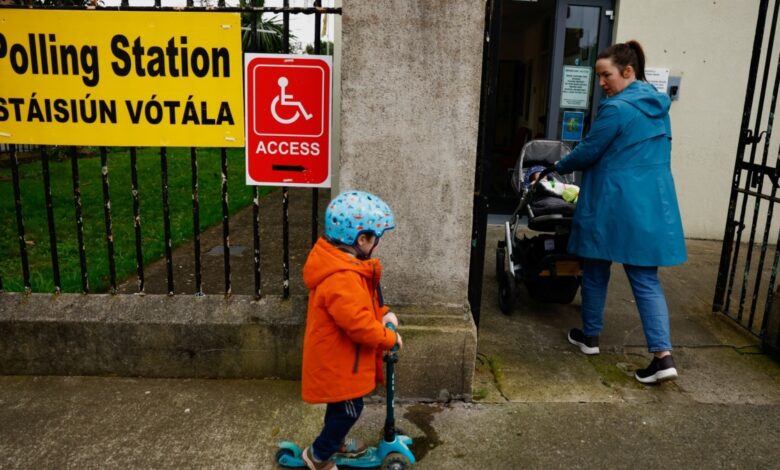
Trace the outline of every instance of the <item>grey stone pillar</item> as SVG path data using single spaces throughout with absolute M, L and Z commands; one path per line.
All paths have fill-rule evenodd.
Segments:
M 393 207 L 398 227 L 381 242 L 378 253 L 384 264 L 383 288 L 386 300 L 401 317 L 404 337 L 409 336 L 405 358 L 416 362 L 413 380 L 426 380 L 427 384 L 408 391 L 414 395 L 429 395 L 437 387 L 439 396 L 469 397 L 476 349 L 476 332 L 468 307 L 467 294 L 474 178 L 477 141 L 485 3 L 471 0 L 403 0 L 372 2 L 344 0 L 343 13 L 341 158 L 338 184 L 341 190 L 360 189 L 376 193 Z M 405 373 L 403 358 L 398 375 Z M 461 373 L 456 385 L 451 379 Z

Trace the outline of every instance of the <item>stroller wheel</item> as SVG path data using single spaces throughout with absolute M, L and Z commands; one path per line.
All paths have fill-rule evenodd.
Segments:
M 550 303 L 567 304 L 571 303 L 575 297 L 580 285 L 580 279 L 577 277 L 550 277 L 546 278 L 539 278 L 532 280 L 526 280 L 526 286 L 530 297 L 538 301 Z
M 504 314 L 509 315 L 511 311 L 515 298 L 516 290 L 515 281 L 506 271 L 502 271 L 499 275 L 498 280 L 498 285 L 499 307 Z
M 506 249 L 505 251 L 506 243 L 501 240 L 498 243 L 496 250 L 496 262 L 495 266 L 496 278 L 500 280 L 501 274 L 505 272 L 505 265 Z

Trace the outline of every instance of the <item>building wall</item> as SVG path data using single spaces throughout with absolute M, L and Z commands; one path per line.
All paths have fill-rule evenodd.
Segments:
M 686 237 L 722 240 L 740 127 L 759 2 L 702 0 L 619 0 L 615 28 L 615 40 L 620 43 L 634 38 L 644 46 L 648 67 L 669 67 L 671 76 L 682 76 L 679 100 L 672 103 L 671 116 L 673 132 L 673 147 L 672 164 Z
M 467 305 L 468 268 L 470 251 L 475 163 L 477 143 L 485 4 L 473 1 L 396 0 L 369 2 L 344 0 L 343 4 L 341 72 L 342 122 L 340 165 L 337 184 L 341 190 L 362 189 L 376 193 L 391 205 L 398 221 L 397 228 L 384 238 L 377 251 L 385 266 L 383 289 L 390 303 Z

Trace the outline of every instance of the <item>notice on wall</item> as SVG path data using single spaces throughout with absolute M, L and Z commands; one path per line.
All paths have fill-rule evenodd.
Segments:
M 584 112 L 564 111 L 561 126 L 562 131 L 561 140 L 568 141 L 581 141 L 583 132 L 584 122 Z
M 244 145 L 243 87 L 240 18 L 239 13 L 143 12 L 38 10 L 4 10 L 0 13 L 0 143 L 71 145 L 240 147 Z
M 583 66 L 563 66 L 563 74 L 561 92 L 561 101 L 560 106 L 563 108 L 588 109 L 589 105 L 589 99 L 592 71 L 591 67 Z
M 663 93 L 667 93 L 668 84 L 669 78 L 669 74 L 670 70 L 667 68 L 645 68 L 645 75 L 647 82 L 653 85 L 659 92 Z

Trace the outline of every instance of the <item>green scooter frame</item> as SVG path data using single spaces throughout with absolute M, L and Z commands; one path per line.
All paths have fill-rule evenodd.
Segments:
M 397 361 L 397 344 L 384 358 L 386 365 L 386 389 L 387 407 L 383 438 L 376 447 L 370 447 L 362 456 L 351 458 L 337 456 L 334 460 L 338 467 L 369 468 L 381 467 L 390 470 L 407 470 L 417 461 L 409 448 L 413 442 L 410 437 L 400 434 L 395 426 L 394 407 L 394 366 Z M 302 456 L 303 449 L 291 441 L 282 441 L 279 446 L 275 459 L 282 467 L 299 468 L 306 468 Z M 389 322 L 386 326 L 391 329 L 396 330 Z

